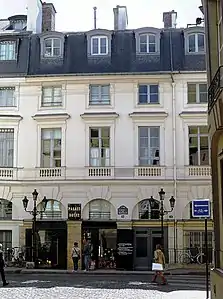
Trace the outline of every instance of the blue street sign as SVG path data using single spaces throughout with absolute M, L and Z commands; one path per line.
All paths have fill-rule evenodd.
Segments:
M 194 217 L 205 218 L 209 218 L 210 216 L 210 201 L 207 199 L 203 200 L 193 200 L 192 203 L 192 216 Z

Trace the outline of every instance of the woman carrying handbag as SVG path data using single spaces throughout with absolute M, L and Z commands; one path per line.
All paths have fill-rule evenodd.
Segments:
M 165 258 L 164 254 L 161 249 L 161 247 L 158 243 L 158 245 L 156 245 L 156 249 L 154 253 L 154 259 L 155 263 L 152 264 L 152 270 L 154 270 L 156 271 L 154 276 L 152 280 L 153 283 L 155 283 L 158 276 L 160 277 L 162 281 L 162 285 L 166 285 L 167 283 L 167 281 L 164 276 Z

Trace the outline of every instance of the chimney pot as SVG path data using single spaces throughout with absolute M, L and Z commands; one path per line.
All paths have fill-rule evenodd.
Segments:
M 128 20 L 127 7 L 125 6 L 121 6 L 117 5 L 116 8 L 113 8 L 114 16 L 114 30 L 126 30 L 128 24 Z
M 49 3 L 43 2 L 42 5 L 42 32 L 55 31 L 55 18 L 56 10 L 53 4 L 54 3 Z
M 166 12 L 163 13 L 163 17 L 164 27 L 165 29 L 170 28 L 176 28 L 176 23 L 177 15 L 177 11 L 176 13 L 173 9 L 172 11 Z

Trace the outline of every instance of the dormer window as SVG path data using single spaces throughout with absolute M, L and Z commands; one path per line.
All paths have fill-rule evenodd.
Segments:
M 157 52 L 157 48 L 156 35 L 154 34 L 141 34 L 139 37 L 139 49 L 140 53 L 155 53 Z
M 188 52 L 191 53 L 204 53 L 205 49 L 205 37 L 203 33 L 195 33 L 188 35 Z
M 14 41 L 4 41 L 0 42 L 0 61 L 4 61 L 15 60 L 16 58 L 16 42 Z
M 61 39 L 59 38 L 48 38 L 44 40 L 44 57 L 48 58 L 49 57 L 58 57 L 62 56 L 62 52 Z
M 91 55 L 108 55 L 108 37 L 106 36 L 95 36 L 91 37 Z

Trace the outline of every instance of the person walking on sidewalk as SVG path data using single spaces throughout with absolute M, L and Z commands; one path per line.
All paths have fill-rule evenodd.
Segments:
M 91 256 L 92 250 L 91 245 L 89 240 L 86 240 L 85 244 L 84 245 L 83 253 L 84 255 L 84 259 L 85 271 L 89 271 L 90 270 Z
M 73 271 L 76 272 L 78 269 L 78 262 L 80 258 L 80 248 L 78 247 L 78 243 L 76 242 L 74 242 L 74 245 L 72 251 L 73 269 L 74 267 Z
M 3 284 L 3 286 L 7 286 L 8 284 L 8 282 L 6 282 L 4 269 L 5 265 L 4 260 L 3 252 L 2 248 L 3 250 L 3 246 L 4 245 L 0 244 L 0 271 Z
M 162 266 L 163 270 L 164 270 L 165 264 L 165 256 L 161 248 L 161 245 L 157 244 L 159 245 L 156 245 L 156 249 L 154 253 L 154 259 L 155 263 L 163 265 Z M 152 280 L 153 283 L 155 283 L 158 276 L 160 277 L 162 281 L 162 285 L 166 285 L 167 283 L 167 281 L 165 277 L 164 276 L 164 271 L 160 271 L 156 271 L 156 272 Z

